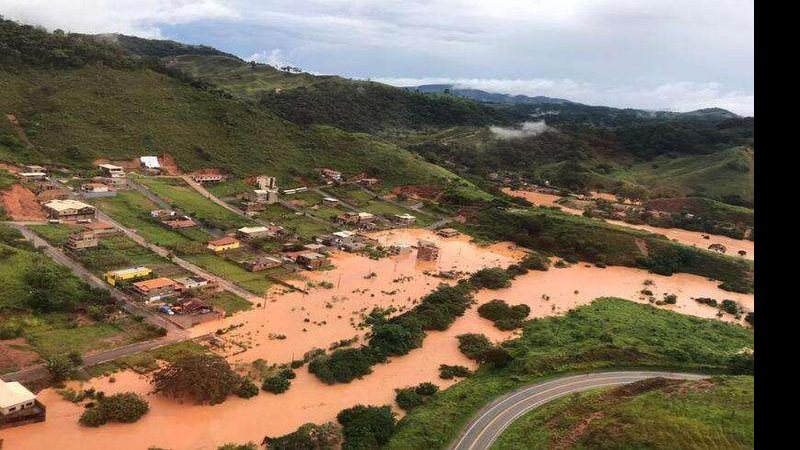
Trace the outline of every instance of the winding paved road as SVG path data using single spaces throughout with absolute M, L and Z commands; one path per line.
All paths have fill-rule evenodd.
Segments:
M 693 380 L 705 378 L 707 376 L 694 374 L 668 372 L 620 371 L 618 372 L 600 372 L 564 377 L 528 386 L 501 397 L 485 407 L 472 419 L 450 449 L 455 450 L 485 450 L 490 448 L 493 443 L 509 425 L 522 415 L 550 401 L 569 394 L 604 387 L 625 384 L 656 377 Z

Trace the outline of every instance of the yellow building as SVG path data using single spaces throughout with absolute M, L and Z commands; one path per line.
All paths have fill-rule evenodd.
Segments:
M 227 236 L 220 239 L 215 240 L 208 243 L 207 248 L 215 252 L 221 252 L 236 249 L 240 247 L 240 241 L 231 237 Z
M 105 275 L 106 281 L 113 286 L 118 282 L 136 279 L 146 277 L 152 274 L 152 270 L 146 267 L 140 266 L 130 268 L 106 272 Z

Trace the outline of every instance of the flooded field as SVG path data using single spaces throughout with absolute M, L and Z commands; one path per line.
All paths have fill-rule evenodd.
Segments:
M 482 332 L 496 342 L 510 337 L 512 333 L 499 331 L 488 321 L 479 317 L 474 306 L 445 332 L 429 332 L 422 348 L 373 368 L 372 374 L 348 384 L 329 386 L 318 381 L 305 367 L 299 369 L 290 389 L 279 396 L 263 392 L 249 400 L 232 397 L 219 406 L 198 406 L 148 394 L 151 411 L 135 424 L 110 424 L 93 430 L 77 424 L 82 408 L 66 401 L 50 388 L 40 393 L 40 400 L 48 406 L 48 421 L 0 432 L 8 448 L 24 450 L 56 447 L 61 450 L 96 449 L 138 450 L 152 446 L 175 449 L 215 449 L 226 442 L 260 442 L 265 435 L 274 436 L 290 432 L 303 423 L 332 421 L 340 410 L 358 404 L 393 404 L 394 389 L 431 381 L 444 388 L 452 383 L 438 379 L 439 364 L 475 365 L 458 351 L 455 336 L 468 332 Z M 466 236 L 444 239 L 423 230 L 396 230 L 373 235 L 383 243 L 403 242 L 416 243 L 416 238 L 434 239 L 442 249 L 440 261 L 421 264 L 416 261 L 415 253 L 376 260 L 338 252 L 333 259 L 336 269 L 309 274 L 309 282 L 329 281 L 335 285 L 332 289 L 314 288 L 309 293 L 268 294 L 267 306 L 207 325 L 215 329 L 239 322 L 245 325 L 224 336 L 246 342 L 250 348 L 229 358 L 232 362 L 249 362 L 259 357 L 271 362 L 285 362 L 314 347 L 327 347 L 331 342 L 365 333 L 354 328 L 351 319 L 375 306 L 407 308 L 443 280 L 423 273 L 454 269 L 469 272 L 485 267 L 508 265 L 521 256 L 521 250 L 507 243 L 484 247 L 474 246 Z M 738 300 L 747 309 L 754 310 L 754 296 L 720 291 L 715 282 L 692 275 L 657 276 L 635 268 L 611 267 L 602 269 L 580 263 L 565 268 L 527 274 L 517 278 L 509 289 L 480 291 L 475 297 L 480 304 L 497 298 L 530 305 L 533 317 L 556 315 L 601 296 L 618 296 L 647 304 L 640 291 L 646 287 L 660 300 L 665 293 L 678 295 L 677 305 L 663 307 L 699 317 L 715 318 L 717 309 L 695 303 L 692 297 Z M 108 378 L 96 378 L 88 384 L 107 393 L 131 391 L 147 394 L 151 389 L 147 378 L 128 371 L 115 374 L 116 382 L 110 383 Z M 269 339 L 269 333 L 286 335 L 286 339 Z M 653 282 L 645 287 L 645 279 Z
M 243 325 L 224 335 L 226 340 L 240 344 L 239 353 L 232 357 L 232 361 L 250 361 L 261 358 L 271 363 L 281 363 L 301 358 L 304 353 L 314 348 L 328 348 L 332 343 L 366 333 L 358 328 L 363 314 L 367 314 L 375 307 L 387 308 L 394 307 L 400 312 L 411 307 L 423 296 L 447 280 L 434 276 L 440 271 L 453 271 L 472 272 L 487 267 L 506 267 L 521 257 L 524 252 L 513 244 L 502 243 L 482 248 L 471 243 L 468 236 L 442 238 L 426 230 L 406 229 L 379 232 L 370 235 L 383 244 L 406 243 L 416 245 L 418 239 L 432 240 L 442 249 L 438 261 L 417 261 L 415 252 L 373 260 L 365 256 L 336 251 L 331 260 L 335 269 L 303 273 L 309 283 L 313 283 L 314 287 L 303 286 L 310 293 L 290 292 L 281 285 L 270 290 L 262 307 L 238 314 L 223 321 L 211 322 L 191 329 L 194 336 L 198 336 L 233 325 Z
M 716 243 L 724 245 L 727 249 L 726 254 L 739 258 L 738 253 L 741 249 L 746 252 L 745 259 L 754 260 L 754 242 L 749 240 L 741 240 L 719 235 L 713 235 L 676 228 L 664 228 L 645 225 L 633 225 L 622 221 L 609 220 L 605 222 L 617 225 L 663 235 L 669 239 L 687 245 L 705 249 L 710 245 Z M 579 209 L 565 207 L 556 203 L 561 197 L 557 195 L 528 191 L 518 191 L 504 188 L 503 192 L 509 195 L 525 198 L 537 206 L 557 206 L 563 211 L 571 214 L 582 215 L 583 211 Z M 702 237 L 707 235 L 709 239 Z

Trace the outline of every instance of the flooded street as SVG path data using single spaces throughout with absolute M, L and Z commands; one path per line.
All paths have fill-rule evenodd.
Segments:
M 444 388 L 453 382 L 438 379 L 439 364 L 459 364 L 472 368 L 476 366 L 459 352 L 455 336 L 469 332 L 483 333 L 496 342 L 513 336 L 498 330 L 487 320 L 480 318 L 475 306 L 444 332 L 429 332 L 422 348 L 373 368 L 373 373 L 351 383 L 331 386 L 321 383 L 302 366 L 287 393 L 276 395 L 263 392 L 247 401 L 234 396 L 218 406 L 200 406 L 182 403 L 161 396 L 148 394 L 151 411 L 135 424 L 111 424 L 95 429 L 80 426 L 77 422 L 83 408 L 66 401 L 51 388 L 40 393 L 40 399 L 48 408 L 47 422 L 0 431 L 7 448 L 17 450 L 56 448 L 63 450 L 96 449 L 139 450 L 152 446 L 174 449 L 214 449 L 225 443 L 260 442 L 265 435 L 275 436 L 291 432 L 303 423 L 332 421 L 340 410 L 358 404 L 393 404 L 395 389 L 430 381 Z M 228 358 L 232 362 L 250 362 L 258 358 L 277 363 L 288 362 L 315 347 L 327 348 L 330 343 L 365 333 L 354 328 L 351 319 L 358 325 L 360 312 L 368 312 L 373 306 L 409 308 L 442 280 L 422 272 L 457 269 L 468 273 L 484 267 L 509 265 L 521 256 L 523 251 L 506 242 L 483 248 L 470 243 L 465 236 L 444 239 L 424 230 L 396 230 L 372 235 L 383 243 L 405 242 L 415 244 L 418 237 L 434 240 L 442 249 L 439 261 L 419 264 L 414 253 L 376 260 L 340 252 L 333 257 L 334 270 L 314 272 L 307 277 L 313 282 L 328 281 L 334 284 L 333 289 L 313 288 L 310 293 L 269 294 L 266 306 L 197 329 L 198 334 L 241 322 L 245 325 L 225 335 L 225 339 L 242 341 L 249 349 Z M 479 304 L 498 298 L 513 304 L 524 303 L 532 307 L 531 318 L 556 315 L 601 296 L 616 296 L 647 303 L 639 292 L 646 287 L 660 300 L 665 293 L 677 294 L 677 304 L 663 307 L 699 317 L 715 318 L 717 309 L 695 303 L 690 297 L 706 297 L 735 300 L 753 311 L 754 296 L 720 291 L 715 282 L 693 275 L 657 276 L 638 269 L 621 267 L 597 268 L 583 263 L 544 272 L 533 271 L 517 278 L 511 287 L 495 291 L 483 290 L 476 295 Z M 108 377 L 94 379 L 87 384 L 107 393 L 135 391 L 146 395 L 151 390 L 147 377 L 126 371 L 114 375 L 116 382 L 110 383 Z M 286 339 L 270 339 L 269 334 L 284 334 Z M 645 280 L 652 280 L 652 285 L 644 286 Z
M 687 245 L 705 249 L 710 245 L 715 243 L 724 245 L 727 249 L 726 255 L 739 258 L 738 252 L 742 250 L 746 252 L 744 259 L 754 260 L 754 241 L 736 239 L 724 236 L 686 230 L 678 228 L 665 228 L 646 225 L 636 225 L 614 220 L 606 220 L 605 222 L 616 225 L 645 231 L 666 236 L 669 239 Z M 568 213 L 576 215 L 583 215 L 582 210 L 559 205 L 556 201 L 563 198 L 557 195 L 528 191 L 521 191 L 504 188 L 501 190 L 506 194 L 523 198 L 538 206 L 555 206 Z M 602 195 L 594 193 L 597 197 L 609 199 L 609 194 Z M 702 238 L 707 235 L 709 239 Z

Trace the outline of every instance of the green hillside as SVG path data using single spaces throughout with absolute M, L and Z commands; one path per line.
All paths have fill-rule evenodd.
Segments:
M 352 134 L 327 126 L 299 127 L 252 103 L 200 88 L 160 69 L 154 71 L 151 63 L 121 56 L 102 43 L 70 35 L 58 36 L 3 20 L 0 27 L 5 45 L 0 56 L 0 100 L 5 112 L 15 114 L 31 145 L 25 144 L 14 126 L 4 116 L 0 121 L 0 161 L 16 163 L 42 163 L 87 168 L 98 158 L 131 159 L 145 154 L 172 155 L 184 171 L 208 167 L 222 168 L 236 175 L 274 174 L 286 185 L 301 176 L 312 176 L 314 167 L 329 166 L 341 169 L 347 177 L 363 171 L 381 178 L 386 188 L 399 184 L 447 184 L 456 176 L 397 146 L 360 134 Z M 24 57 L 20 56 L 36 43 L 49 50 Z M 83 55 L 60 60 L 57 55 Z
M 491 448 L 495 450 L 554 448 L 567 443 L 574 449 L 644 448 L 652 449 L 701 448 L 754 449 L 754 379 L 751 375 L 696 381 L 683 381 L 659 379 L 647 380 L 630 385 L 562 398 L 522 416 L 506 429 Z
M 695 155 L 673 158 L 662 156 L 651 161 L 635 164 L 624 170 L 614 173 L 617 178 L 645 185 L 658 196 L 700 196 L 735 204 L 754 205 L 754 150 L 745 148 L 732 148 L 707 155 Z
M 400 129 L 417 129 L 429 127 L 444 127 L 456 125 L 486 125 L 496 123 L 510 123 L 509 116 L 498 110 L 479 103 L 450 96 L 434 96 L 411 92 L 376 82 L 351 80 L 336 76 L 315 76 L 305 73 L 290 73 L 263 64 L 249 63 L 230 57 L 193 55 L 171 58 L 168 63 L 171 68 L 178 69 L 201 81 L 213 84 L 236 96 L 257 101 L 263 106 L 284 118 L 298 124 L 328 124 L 351 131 L 379 133 L 390 132 Z

